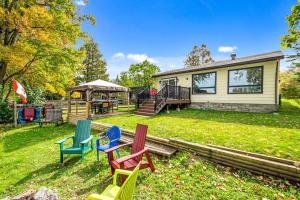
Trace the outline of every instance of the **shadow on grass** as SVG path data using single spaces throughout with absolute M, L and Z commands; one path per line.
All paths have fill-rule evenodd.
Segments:
M 43 182 L 48 181 L 55 180 L 59 178 L 64 175 L 64 172 L 69 169 L 68 168 L 73 166 L 75 163 L 79 162 L 81 158 L 79 157 L 72 157 L 72 158 L 67 160 L 64 165 L 61 165 L 61 164 L 57 162 L 55 163 L 51 163 L 40 168 L 36 170 L 31 172 L 23 178 L 13 185 L 15 185 L 16 186 L 24 184 L 33 180 L 37 177 L 53 173 L 52 175 L 45 179 L 40 180 Z M 36 179 L 35 182 L 37 182 Z
M 299 104 L 300 106 L 300 100 L 293 100 L 295 101 L 294 103 L 290 100 L 291 101 L 286 100 L 282 100 L 282 104 L 279 108 L 279 112 L 283 113 L 294 114 L 298 114 L 299 116 L 300 112 L 300 107 L 295 104 Z
M 14 133 L 9 134 L 3 137 L 2 140 L 3 145 L 5 153 L 6 152 L 10 152 L 31 146 L 44 141 L 47 140 L 52 140 L 56 138 L 59 139 L 64 137 L 68 135 L 72 135 L 74 133 L 75 129 L 74 125 L 65 124 L 57 127 L 51 126 L 46 126 L 41 128 L 38 126 L 27 126 L 14 129 L 10 129 L 7 131 L 14 131 Z
M 224 111 L 202 110 L 194 109 L 188 108 L 190 109 L 182 110 L 181 112 L 173 111 L 169 114 L 165 113 L 161 113 L 155 116 L 149 118 L 149 120 L 153 119 L 157 119 L 165 117 L 188 119 L 211 121 L 225 123 L 232 123 L 249 125 L 260 126 L 275 127 L 279 128 L 300 129 L 300 120 L 298 112 L 280 112 L 279 114 L 267 113 L 250 113 L 234 112 Z

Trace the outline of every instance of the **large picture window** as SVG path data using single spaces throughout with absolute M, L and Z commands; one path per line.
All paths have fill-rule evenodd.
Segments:
M 263 67 L 254 67 L 252 68 L 248 68 L 233 70 L 229 70 L 228 73 L 228 93 L 231 94 L 245 94 L 262 93 L 263 91 Z
M 194 74 L 192 77 L 192 90 L 193 94 L 216 94 L 216 72 L 212 72 L 208 73 Z

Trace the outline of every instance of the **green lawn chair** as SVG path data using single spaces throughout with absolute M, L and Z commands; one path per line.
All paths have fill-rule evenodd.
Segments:
M 94 149 L 93 141 L 93 137 L 91 134 L 91 121 L 89 120 L 78 120 L 76 129 L 75 136 L 71 136 L 61 140 L 55 143 L 60 145 L 60 162 L 63 163 L 63 155 L 66 154 L 81 154 L 81 159 L 84 160 L 84 155 L 85 153 Z M 72 147 L 66 148 L 64 148 L 64 143 L 69 138 L 73 138 L 73 143 Z M 89 141 L 91 145 L 89 147 Z
M 141 163 L 139 163 L 135 168 L 133 171 L 130 171 L 118 169 L 115 172 L 113 180 L 113 184 L 108 186 L 100 195 L 98 194 L 92 194 L 88 196 L 88 200 L 132 200 L 136 184 L 139 168 Z M 123 176 L 126 175 L 128 176 L 125 182 L 120 186 L 117 185 L 117 176 L 119 175 Z

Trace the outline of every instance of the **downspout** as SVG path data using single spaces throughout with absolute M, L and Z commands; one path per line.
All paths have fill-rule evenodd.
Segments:
M 276 66 L 275 81 L 275 104 L 277 107 L 278 103 L 278 78 L 279 66 L 279 62 L 278 60 Z

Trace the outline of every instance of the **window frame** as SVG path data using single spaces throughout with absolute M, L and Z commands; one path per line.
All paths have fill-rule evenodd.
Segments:
M 217 92 L 217 71 L 210 71 L 212 72 L 208 72 L 202 73 L 192 74 L 192 95 L 215 95 Z M 204 74 L 210 74 L 213 73 L 215 74 L 215 78 L 214 87 L 199 87 L 202 88 L 214 88 L 215 90 L 215 92 L 213 93 L 195 93 L 194 90 L 194 76 Z
M 253 66 L 255 67 L 250 67 L 240 68 L 228 70 L 227 77 L 227 94 L 256 94 L 263 94 L 264 72 L 264 67 L 262 66 Z M 230 84 L 230 72 L 233 71 L 249 69 L 253 69 L 254 68 L 260 68 L 261 70 L 261 84 L 259 85 L 238 85 L 232 86 L 228 85 Z M 231 88 L 229 87 L 246 87 L 248 86 L 261 86 L 261 92 L 254 92 L 240 93 L 242 92 L 236 93 L 230 93 L 229 89 Z

